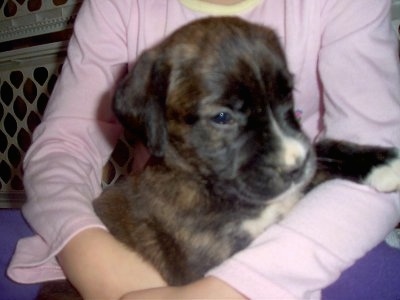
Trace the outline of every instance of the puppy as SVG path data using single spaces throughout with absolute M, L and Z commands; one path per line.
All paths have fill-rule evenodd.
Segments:
M 293 110 L 293 80 L 277 37 L 272 30 L 232 17 L 202 19 L 189 24 L 178 30 L 159 44 L 143 53 L 117 91 L 113 105 L 115 113 L 125 128 L 140 135 L 152 154 L 160 159 L 158 163 L 148 167 L 138 176 L 127 177 L 125 181 L 106 190 L 94 203 L 95 211 L 115 237 L 136 251 L 157 268 L 169 285 L 181 285 L 200 278 L 210 269 L 245 247 L 270 225 L 281 219 L 301 197 L 303 191 L 325 180 L 338 177 L 360 182 L 367 182 L 384 191 L 399 190 L 400 178 L 400 159 L 396 149 L 360 146 L 336 141 L 322 141 L 314 149 L 301 129 Z M 319 167 L 318 176 L 313 176 Z

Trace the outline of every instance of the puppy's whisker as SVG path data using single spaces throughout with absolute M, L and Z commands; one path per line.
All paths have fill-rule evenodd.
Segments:
M 317 161 L 326 162 L 330 162 L 343 163 L 343 161 L 338 159 L 331 158 L 327 158 L 317 157 Z

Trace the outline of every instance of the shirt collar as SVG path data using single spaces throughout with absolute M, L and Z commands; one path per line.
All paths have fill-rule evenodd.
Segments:
M 222 15 L 236 15 L 248 11 L 252 9 L 259 4 L 263 0 L 245 0 L 236 4 L 230 5 L 225 5 L 215 4 L 198 0 L 180 0 L 181 3 L 188 8 L 193 11 L 215 16 Z

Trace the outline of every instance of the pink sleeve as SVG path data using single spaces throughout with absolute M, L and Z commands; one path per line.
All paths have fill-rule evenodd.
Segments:
M 267 229 L 252 245 L 209 273 L 230 284 L 249 298 L 260 299 L 294 299 L 319 298 L 322 289 L 335 281 L 343 271 L 379 243 L 394 227 L 400 220 L 400 194 L 380 194 L 367 187 L 337 180 L 325 183 L 307 195 L 282 222 Z M 397 41 L 390 25 L 389 15 L 390 1 L 375 0 L 361 1 L 341 1 L 327 0 L 321 2 L 322 37 L 318 68 L 324 105 L 323 121 L 325 129 L 320 135 L 362 143 L 400 146 L 400 85 L 399 64 L 397 54 Z
M 56 262 L 55 256 L 68 241 L 80 231 L 92 227 L 105 228 L 93 211 L 91 202 L 101 191 L 100 180 L 103 166 L 107 160 L 121 131 L 120 125 L 115 121 L 110 105 L 115 83 L 126 70 L 128 58 L 126 40 L 126 27 L 131 14 L 131 0 L 117 6 L 113 1 L 94 1 L 84 1 L 76 22 L 74 35 L 71 39 L 68 51 L 68 56 L 63 66 L 62 73 L 56 85 L 42 122 L 35 131 L 32 144 L 26 156 L 24 163 L 25 172 L 24 181 L 28 202 L 23 209 L 24 216 L 38 235 L 20 241 L 8 272 L 11 277 L 20 282 L 35 282 L 63 277 L 63 273 Z
M 300 299 L 319 298 L 321 290 L 335 281 L 339 276 L 341 272 L 350 266 L 384 238 L 400 219 L 400 204 L 398 195 L 390 195 L 383 197 L 374 193 L 366 187 L 355 186 L 350 183 L 341 181 L 324 184 L 316 189 L 297 205 L 291 213 L 281 222 L 269 228 L 244 251 L 239 253 L 229 260 L 209 273 L 209 275 L 218 277 L 232 286 L 251 299 Z

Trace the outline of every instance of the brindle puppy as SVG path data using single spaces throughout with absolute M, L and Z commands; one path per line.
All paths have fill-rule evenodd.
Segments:
M 94 202 L 95 211 L 116 238 L 135 250 L 156 267 L 170 285 L 181 285 L 202 277 L 205 272 L 245 247 L 269 225 L 281 219 L 300 198 L 304 189 L 309 186 L 316 168 L 315 153 L 294 115 L 292 91 L 293 81 L 277 37 L 270 29 L 235 18 L 225 17 L 199 20 L 185 26 L 139 57 L 133 69 L 123 82 L 115 97 L 114 110 L 120 121 L 127 129 L 141 135 L 153 155 L 160 158 L 159 163 L 148 167 L 140 176 L 131 176 L 122 183 L 108 189 Z M 394 172 L 400 172 L 399 153 L 394 149 L 359 146 L 342 142 L 324 141 L 316 146 L 320 170 L 318 181 L 338 176 L 360 182 L 366 181 L 385 191 L 399 189 L 400 179 Z

